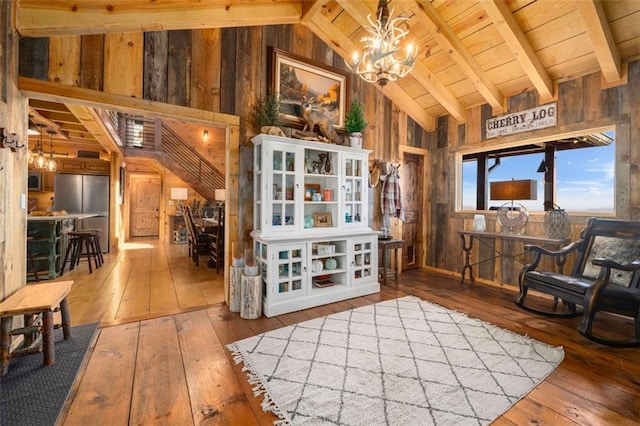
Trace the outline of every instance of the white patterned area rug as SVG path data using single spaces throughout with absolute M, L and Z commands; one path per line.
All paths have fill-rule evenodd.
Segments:
M 264 394 L 262 406 L 265 411 L 272 411 L 281 419 L 275 424 L 381 425 L 484 425 L 493 421 L 529 392 L 552 372 L 564 357 L 563 348 L 556 348 L 430 303 L 413 296 L 408 296 L 311 320 L 258 335 L 227 345 L 237 363 L 242 362 L 257 396 Z

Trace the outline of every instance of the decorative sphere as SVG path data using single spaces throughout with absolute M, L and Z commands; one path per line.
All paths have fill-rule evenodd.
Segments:
M 324 265 L 325 269 L 329 270 L 333 270 L 337 268 L 337 261 L 333 258 L 327 258 L 325 261 Z

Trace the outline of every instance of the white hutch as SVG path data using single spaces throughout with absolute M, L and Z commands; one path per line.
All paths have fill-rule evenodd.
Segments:
M 367 226 L 369 213 L 368 199 L 368 150 L 261 134 L 252 139 L 254 147 L 254 229 L 251 234 L 254 240 L 254 252 L 259 263 L 263 282 L 263 312 L 268 317 L 355 297 L 378 292 L 380 288 L 377 278 L 377 234 Z

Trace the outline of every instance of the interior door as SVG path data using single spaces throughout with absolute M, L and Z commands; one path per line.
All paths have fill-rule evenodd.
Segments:
M 423 174 L 424 160 L 423 156 L 404 152 L 403 161 L 401 169 L 404 182 L 403 189 L 403 196 L 405 212 L 405 220 L 402 226 L 402 238 L 404 242 L 402 260 L 402 270 L 419 268 L 422 267 L 424 244 L 421 234 L 423 219 L 423 195 L 422 191 L 416 191 L 415 188 L 423 188 Z
M 159 213 L 161 193 L 161 181 L 159 176 L 131 176 L 130 185 L 131 189 L 130 222 L 130 237 L 150 237 L 159 235 Z

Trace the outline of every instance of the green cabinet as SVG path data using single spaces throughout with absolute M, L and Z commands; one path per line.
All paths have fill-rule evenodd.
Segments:
M 44 218 L 46 217 L 29 218 L 27 225 L 28 248 L 33 256 L 33 266 L 30 259 L 27 260 L 27 281 L 35 280 L 35 275 L 33 269 L 37 270 L 40 279 L 55 279 L 61 272 L 62 263 L 66 250 L 68 240 L 67 236 L 68 232 L 73 230 L 75 225 L 75 220 L 70 218 L 57 218 L 53 216 Z

